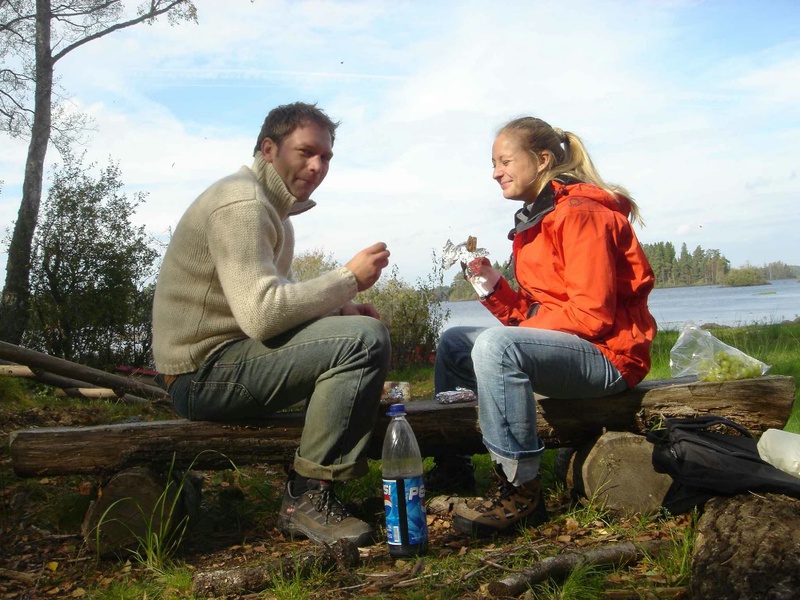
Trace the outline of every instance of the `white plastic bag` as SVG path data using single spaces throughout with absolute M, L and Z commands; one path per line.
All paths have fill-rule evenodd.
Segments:
M 696 376 L 703 381 L 720 381 L 751 378 L 763 375 L 769 370 L 770 366 L 719 340 L 710 333 L 687 321 L 670 353 L 670 369 L 672 377 Z
M 800 478 L 800 435 L 777 429 L 767 429 L 761 436 L 757 444 L 758 451 L 761 458 L 766 462 L 786 473 Z

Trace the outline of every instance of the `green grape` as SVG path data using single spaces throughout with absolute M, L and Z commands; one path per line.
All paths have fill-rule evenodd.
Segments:
M 757 377 L 761 375 L 761 368 L 759 364 L 756 360 L 746 356 L 736 355 L 723 351 L 718 351 L 714 357 L 713 362 L 704 361 L 704 367 L 699 378 L 703 381 L 724 381 Z

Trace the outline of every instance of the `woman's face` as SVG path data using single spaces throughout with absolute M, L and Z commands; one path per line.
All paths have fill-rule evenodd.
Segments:
M 543 156 L 544 160 L 538 160 L 529 152 L 524 149 L 516 137 L 507 133 L 500 133 L 494 141 L 492 152 L 493 177 L 500 185 L 503 191 L 503 196 L 508 199 L 521 200 L 527 203 L 532 202 L 536 197 L 539 191 L 538 176 L 546 167 L 548 162 L 547 157 Z

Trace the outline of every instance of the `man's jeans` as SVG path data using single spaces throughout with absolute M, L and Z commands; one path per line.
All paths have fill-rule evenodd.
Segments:
M 522 327 L 455 327 L 445 331 L 440 340 L 435 366 L 435 393 L 463 387 L 476 391 L 479 403 L 479 418 L 483 441 L 495 461 L 502 465 L 508 480 L 517 485 L 530 481 L 538 474 L 539 464 L 544 447 L 536 432 L 536 408 L 534 392 L 553 398 L 579 398 L 600 397 L 624 391 L 628 386 L 619 372 L 593 344 L 573 334 Z
M 364 454 L 377 418 L 383 386 L 390 360 L 389 332 L 380 320 L 364 316 L 334 316 L 315 320 L 266 341 L 247 339 L 228 344 L 211 356 L 198 371 L 179 376 L 169 389 L 176 411 L 183 417 L 193 420 L 246 422 L 278 411 L 308 399 L 301 441 L 293 467 L 301 476 L 325 480 L 346 480 L 365 475 L 368 469 Z

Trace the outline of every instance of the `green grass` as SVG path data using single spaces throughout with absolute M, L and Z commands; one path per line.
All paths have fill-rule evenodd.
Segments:
M 592 566 L 583 566 L 577 568 L 569 573 L 562 583 L 549 580 L 532 587 L 531 596 L 534 600 L 598 600 L 604 597 L 605 581 L 608 570 Z
M 133 571 L 129 563 L 122 568 L 126 576 L 89 588 L 84 598 L 90 598 L 94 600 L 154 600 L 176 598 L 195 598 L 190 593 L 192 586 L 193 571 L 184 566 L 172 567 L 157 575 L 149 574 Z
M 526 597 L 546 599 L 601 598 L 604 589 L 645 585 L 651 576 L 667 586 L 687 585 L 690 576 L 691 558 L 695 541 L 694 518 L 671 521 L 649 517 L 633 522 L 613 517 L 596 498 L 573 504 L 564 499 L 567 494 L 554 474 L 555 451 L 547 450 L 543 458 L 542 475 L 548 506 L 556 506 L 549 523 L 538 530 L 526 530 L 516 537 L 496 542 L 463 541 L 463 547 L 432 547 L 417 582 L 407 588 L 375 591 L 363 595 L 373 598 L 478 598 L 480 585 L 504 575 L 486 562 L 493 561 L 507 569 L 521 568 L 557 549 L 538 549 L 547 538 L 544 527 L 559 533 L 576 526 L 586 530 L 587 540 L 602 535 L 631 539 L 649 535 L 654 529 L 667 533 L 673 544 L 671 553 L 639 562 L 636 574 L 626 569 L 583 569 L 564 579 L 535 585 Z M 241 537 L 257 535 L 267 540 L 275 533 L 254 529 L 254 525 L 266 514 L 277 513 L 283 490 L 265 480 L 263 467 L 258 471 L 231 469 L 212 472 L 206 486 L 216 492 L 207 496 L 203 518 L 214 521 L 201 535 L 241 533 Z M 191 597 L 192 570 L 181 561 L 187 557 L 173 553 L 163 531 L 148 546 L 156 561 L 148 566 L 147 559 L 120 569 L 119 577 L 104 584 L 88 585 L 87 597 L 106 599 Z M 67 412 L 80 422 L 84 419 L 111 422 L 132 416 L 154 419 L 170 414 L 169 409 L 125 405 L 118 402 L 56 398 L 48 389 L 12 377 L 0 378 L 0 400 L 4 407 L 18 411 Z M 800 382 L 800 321 L 781 325 L 770 324 L 710 330 L 718 339 L 771 366 L 769 374 L 788 375 Z M 17 481 L 12 475 L 0 473 L 0 491 L 12 483 L 35 523 L 55 533 L 75 531 L 89 498 L 74 491 L 82 478 L 62 478 L 59 488 L 36 480 Z M 380 461 L 370 461 L 369 475 L 338 487 L 342 500 L 355 507 L 359 515 L 379 524 L 382 514 Z M 257 597 L 272 598 L 323 598 L 326 592 L 346 585 L 337 574 L 317 574 L 302 579 L 290 576 L 276 578 L 274 586 Z M 657 335 L 652 348 L 652 370 L 647 379 L 670 378 L 669 355 L 680 332 L 664 330 Z M 413 400 L 433 397 L 433 367 L 427 365 L 390 373 L 388 379 L 410 382 Z M 486 493 L 490 486 L 493 468 L 487 454 L 474 456 L 479 493 Z M 368 582 L 380 568 L 370 560 L 350 575 L 354 581 Z M 800 433 L 800 403 L 796 403 L 786 429 Z M 393 564 L 394 571 L 412 568 L 413 564 Z M 426 468 L 433 466 L 427 458 Z

